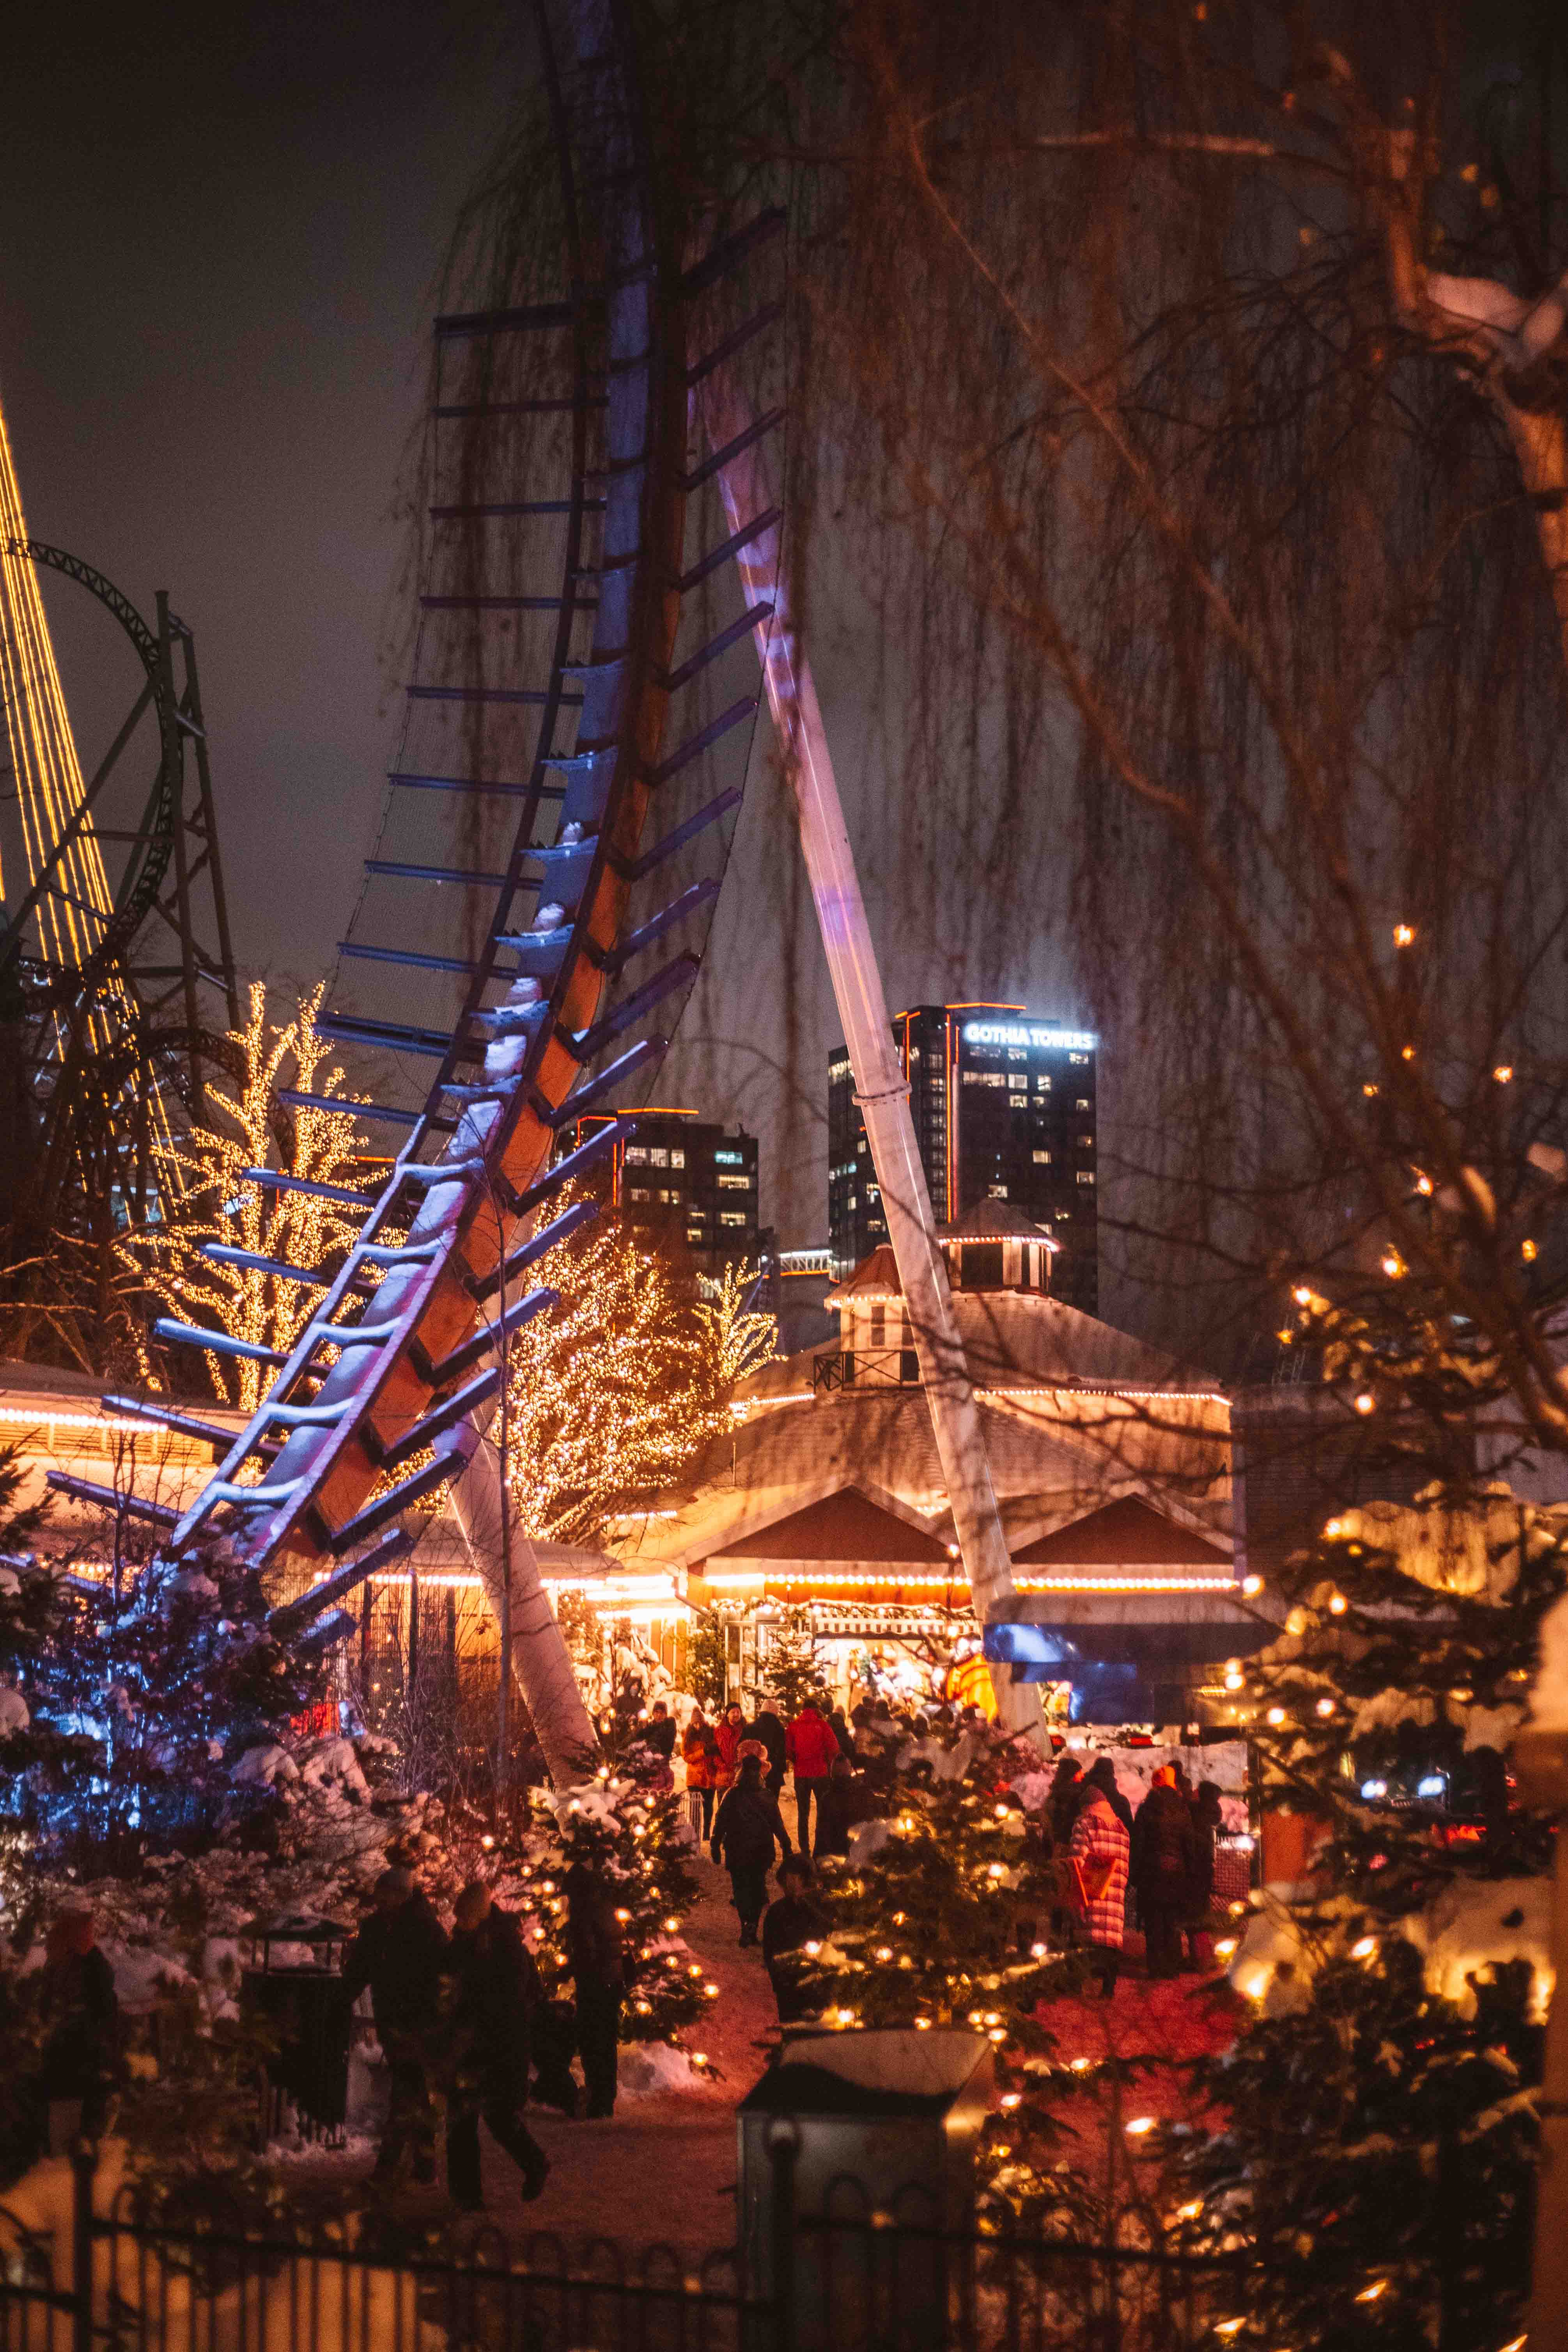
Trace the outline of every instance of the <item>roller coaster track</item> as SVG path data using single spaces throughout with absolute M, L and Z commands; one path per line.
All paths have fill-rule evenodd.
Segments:
M 713 363 L 766 316 L 697 348 L 704 305 L 780 224 L 767 218 L 689 268 L 658 214 L 622 0 L 584 0 L 557 54 L 541 8 L 560 182 L 563 290 L 558 297 L 437 318 L 435 427 L 463 426 L 459 483 L 433 499 L 416 674 L 407 689 L 405 753 L 437 719 L 456 719 L 464 755 L 437 772 L 403 755 L 390 778 L 389 809 L 439 794 L 471 845 L 484 841 L 481 812 L 516 810 L 505 856 L 460 865 L 375 855 L 323 1033 L 396 1066 L 425 1066 L 417 1097 L 362 1106 L 362 1116 L 405 1130 L 405 1139 L 336 1279 L 238 1439 L 211 1429 L 216 1472 L 184 1515 L 124 1497 L 159 1528 L 167 1557 L 217 1539 L 252 1565 L 345 1562 L 313 1586 L 308 1606 L 323 1610 L 384 1556 L 384 1530 L 454 1471 L 454 1440 L 499 1391 L 498 1341 L 551 1298 L 526 1286 L 528 1267 L 593 1210 L 557 1196 L 630 1122 L 618 1119 L 562 1159 L 563 1130 L 645 1082 L 666 1049 L 661 1020 L 696 975 L 692 929 L 710 917 L 741 790 L 710 793 L 709 756 L 727 742 L 747 749 L 760 698 L 749 639 L 772 609 L 761 599 L 693 645 L 682 616 L 707 615 L 703 583 L 723 572 L 746 529 L 688 551 L 688 522 L 721 515 L 711 468 L 689 460 L 689 397 Z M 456 1016 L 427 1024 L 368 1015 L 341 995 L 363 967 L 398 989 L 456 987 Z M 439 902 L 464 909 L 466 952 L 434 952 L 420 943 L 421 912 Z M 164 1321 L 159 1338 L 233 1354 L 229 1337 Z M 748 667 L 748 690 L 709 717 L 735 648 Z M 519 745 L 521 720 L 532 720 L 531 751 L 498 773 L 496 743 Z M 366 914 L 390 902 L 393 937 L 365 937 Z M 534 434 L 532 470 L 513 461 L 520 417 Z M 518 657 L 530 628 L 549 639 L 539 668 Z M 506 356 L 521 346 L 531 355 L 519 398 Z M 256 1170 L 247 1181 L 287 1189 L 301 1180 Z M 539 449 L 563 461 L 542 479 Z

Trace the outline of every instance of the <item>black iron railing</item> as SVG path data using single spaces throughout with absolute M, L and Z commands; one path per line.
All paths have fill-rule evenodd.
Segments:
M 761 2248 L 695 2255 L 668 2244 L 631 2250 L 603 2235 L 579 2243 L 545 2231 L 510 2244 L 491 2227 L 458 2252 L 406 2243 L 374 2211 L 310 2234 L 171 2225 L 141 2210 L 124 2190 L 106 2215 L 94 2210 L 94 2152 L 78 2157 L 70 2247 L 31 2239 L 0 2209 L 11 2251 L 0 2263 L 0 2352 L 1198 2352 L 1226 2340 L 1214 2331 L 1247 2310 L 1259 2266 L 1247 2256 L 1188 2255 L 1169 2248 L 1074 2243 L 995 2224 L 943 2227 L 922 2204 L 879 2210 L 856 2180 L 835 2182 L 819 2214 L 795 2213 L 790 2165 L 776 2163 Z

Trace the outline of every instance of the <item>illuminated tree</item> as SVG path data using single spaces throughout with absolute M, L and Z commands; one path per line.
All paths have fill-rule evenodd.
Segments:
M 759 1368 L 772 1354 L 777 1339 L 777 1322 L 772 1315 L 746 1308 L 744 1301 L 755 1271 L 749 1267 L 727 1265 L 719 1283 L 711 1286 L 711 1297 L 700 1301 L 696 1312 L 707 1338 L 714 1375 L 721 1386 L 730 1390 Z
M 311 1195 L 272 1190 L 243 1178 L 246 1168 L 275 1166 L 313 1181 L 341 1185 L 353 1181 L 364 1146 L 338 1069 L 315 1025 L 322 991 L 318 987 L 301 999 L 291 1021 L 269 1024 L 263 985 L 251 986 L 247 1024 L 232 1034 L 236 1091 L 208 1090 L 221 1125 L 194 1128 L 160 1155 L 164 1199 L 184 1193 L 179 1216 L 139 1231 L 120 1246 L 122 1261 L 184 1319 L 286 1353 L 310 1319 L 333 1269 L 360 1227 L 355 1214 Z M 264 1364 L 206 1354 L 205 1361 L 216 1394 L 248 1414 L 260 1399 Z M 208 1242 L 222 1243 L 321 1276 L 315 1285 L 217 1261 L 201 1254 Z M 343 1102 L 342 1109 L 284 1105 L 283 1087 Z
M 743 1311 L 742 1278 L 727 1275 L 712 1303 L 683 1299 L 665 1265 L 607 1217 L 550 1251 L 537 1263 L 536 1280 L 559 1294 L 556 1307 L 524 1325 L 510 1343 L 507 1433 L 510 1491 L 521 1525 L 531 1537 L 558 1540 L 594 1540 L 616 1511 L 679 1478 L 704 1447 L 731 1428 L 731 1397 L 736 1380 L 772 1347 L 773 1318 Z

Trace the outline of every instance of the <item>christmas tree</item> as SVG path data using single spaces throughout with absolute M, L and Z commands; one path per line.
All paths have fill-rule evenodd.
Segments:
M 809 1608 L 788 1610 L 781 1625 L 774 1629 L 759 1674 L 762 1692 L 773 1699 L 786 1723 L 798 1714 L 806 1698 L 826 1699 L 821 1673 L 816 1662 L 815 1642 Z
M 1283 1636 L 1230 1680 L 1262 1761 L 1266 1804 L 1310 1815 L 1323 1832 L 1310 1880 L 1289 1901 L 1260 1897 L 1232 1963 L 1233 1982 L 1264 2011 L 1207 2081 L 1227 2120 L 1186 2152 L 1204 2230 L 1233 2231 L 1242 2214 L 1270 2269 L 1236 2340 L 1300 2347 L 1425 2341 L 1488 2344 L 1506 2338 L 1525 2296 L 1534 2135 L 1531 2092 L 1541 2069 L 1540 1990 L 1531 1959 L 1543 1954 L 1552 1822 L 1510 1801 L 1503 1753 L 1521 1717 L 1543 1618 L 1568 1581 L 1564 1516 L 1520 1504 L 1505 1489 L 1435 1482 L 1412 1507 L 1375 1504 L 1340 1512 L 1282 1574 Z

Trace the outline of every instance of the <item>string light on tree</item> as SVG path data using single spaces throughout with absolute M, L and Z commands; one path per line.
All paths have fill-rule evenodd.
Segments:
M 258 982 L 249 991 L 247 1024 L 230 1035 L 238 1074 L 234 1094 L 210 1086 L 207 1097 L 221 1124 L 194 1129 L 157 1150 L 158 1190 L 165 1201 L 184 1194 L 178 1215 L 136 1232 L 117 1246 L 121 1257 L 181 1318 L 286 1355 L 307 1326 L 340 1258 L 357 1235 L 362 1220 L 329 1200 L 247 1181 L 241 1173 L 247 1167 L 274 1167 L 314 1182 L 343 1187 L 363 1180 L 364 1143 L 342 1076 L 315 1026 L 322 992 L 319 987 L 301 999 L 292 1020 L 269 1024 L 264 986 Z M 256 1360 L 205 1357 L 216 1394 L 247 1415 L 256 1409 L 268 1368 Z M 224 1244 L 321 1277 L 302 1283 L 253 1267 L 227 1265 L 201 1255 L 205 1242 Z M 284 1087 L 328 1098 L 334 1107 L 285 1106 L 279 1097 Z

